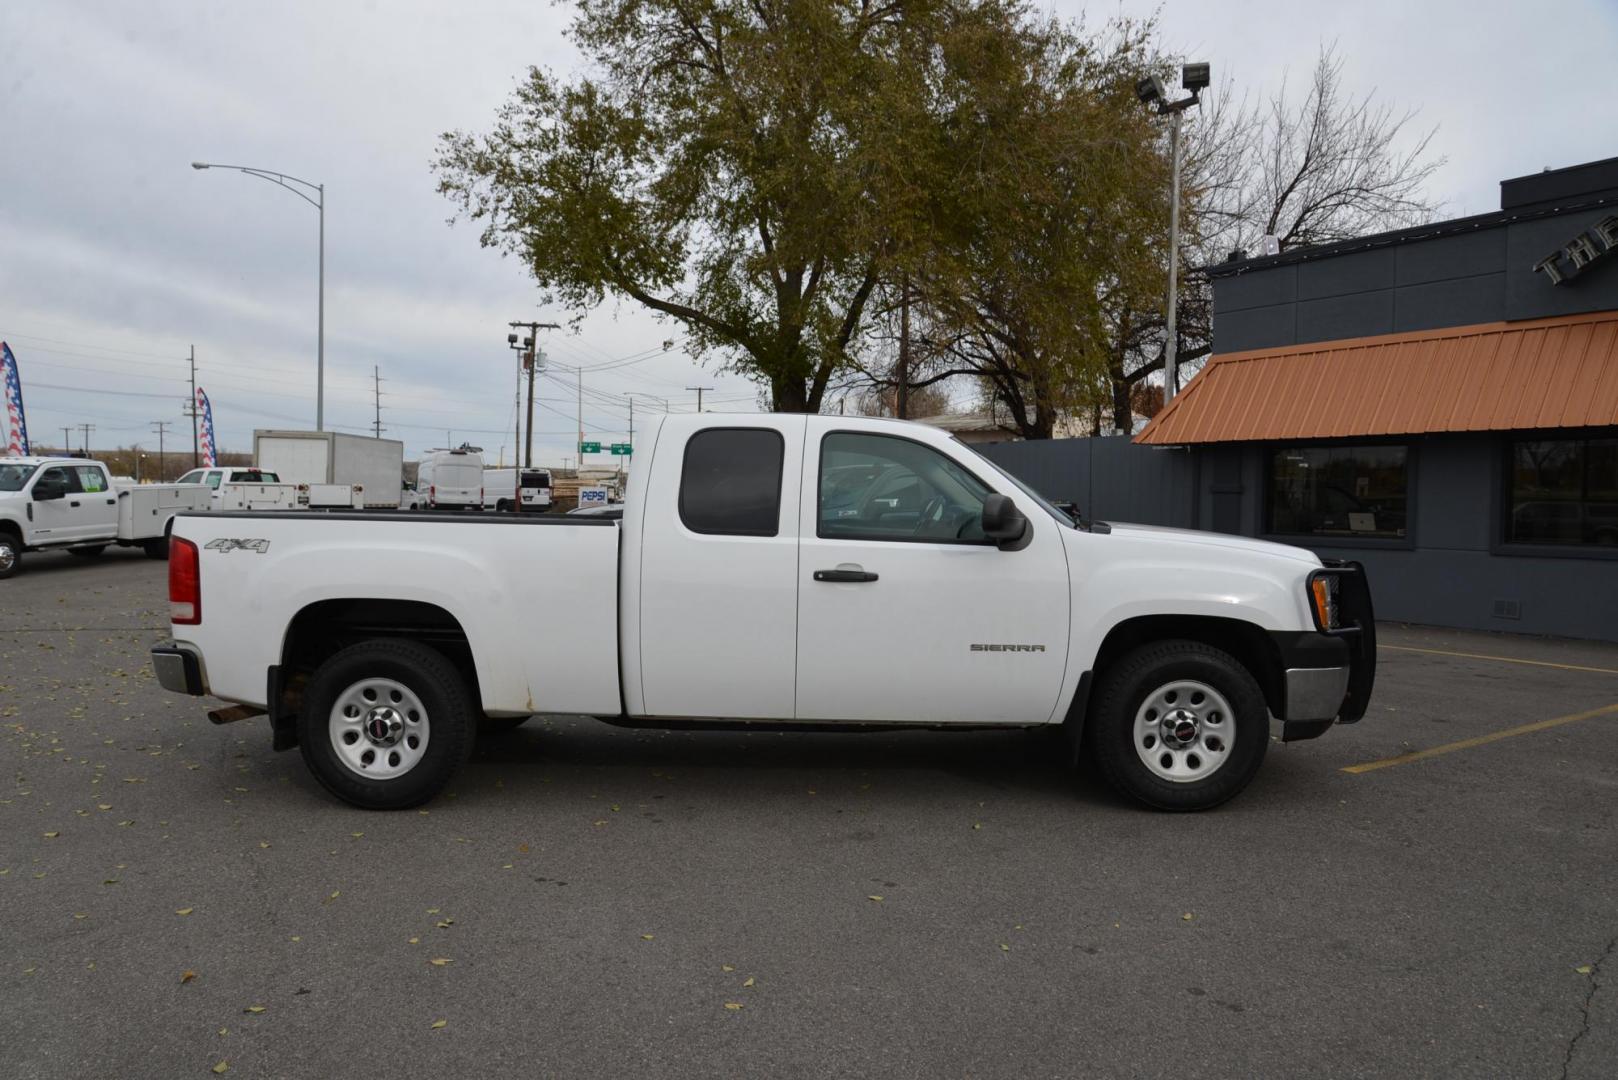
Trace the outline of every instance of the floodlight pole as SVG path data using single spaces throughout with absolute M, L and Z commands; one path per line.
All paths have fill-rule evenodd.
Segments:
M 1166 313 L 1165 379 L 1164 401 L 1165 405 L 1179 391 L 1177 350 L 1177 288 L 1179 241 L 1179 218 L 1181 194 L 1181 150 L 1180 145 L 1182 110 L 1176 109 L 1171 114 L 1171 208 L 1167 304 Z

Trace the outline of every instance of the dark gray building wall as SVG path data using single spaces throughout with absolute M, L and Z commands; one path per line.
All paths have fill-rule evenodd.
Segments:
M 1377 540 L 1323 544 L 1310 537 L 1269 535 L 1265 525 L 1269 447 L 1249 444 L 1213 445 L 1177 452 L 1136 445 L 1125 438 L 1074 439 L 991 444 L 976 448 L 1048 498 L 1076 502 L 1086 518 L 1205 529 L 1266 538 L 1307 548 L 1324 557 L 1352 559 L 1365 564 L 1379 618 L 1432 625 L 1618 641 L 1618 560 L 1601 552 L 1555 556 L 1515 554 L 1500 545 L 1505 437 L 1497 434 L 1429 435 L 1409 440 L 1411 533 L 1406 545 Z M 1496 600 L 1517 601 L 1521 618 L 1509 619 L 1494 615 Z
M 1610 257 L 1575 278 L 1556 285 L 1534 265 L 1618 209 L 1618 159 L 1504 182 L 1504 211 L 1414 230 L 1214 268 L 1214 346 L 1217 354 L 1403 332 L 1618 309 L 1618 257 Z

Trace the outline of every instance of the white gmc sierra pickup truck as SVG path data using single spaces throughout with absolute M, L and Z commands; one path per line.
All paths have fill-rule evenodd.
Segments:
M 1115 787 L 1154 808 L 1211 808 L 1240 792 L 1264 760 L 1274 715 L 1286 739 L 1306 739 L 1364 715 L 1374 679 L 1375 646 L 1370 593 L 1357 564 L 1326 564 L 1306 550 L 1231 536 L 1073 520 L 944 432 L 910 423 L 836 416 L 703 414 L 658 418 L 640 442 L 621 521 L 583 516 L 218 513 L 177 519 L 169 568 L 173 641 L 152 650 L 157 674 L 166 689 L 238 703 L 211 714 L 218 723 L 268 713 L 276 749 L 298 746 L 317 779 L 338 797 L 365 808 L 406 808 L 433 797 L 468 755 L 480 726 L 511 726 L 536 713 L 588 714 L 619 724 L 654 726 L 1025 728 L 1061 725 L 1064 753 L 1092 752 Z

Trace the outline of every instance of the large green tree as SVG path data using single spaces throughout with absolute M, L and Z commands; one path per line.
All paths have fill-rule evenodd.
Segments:
M 582 0 L 570 33 L 591 64 L 588 76 L 568 81 L 533 68 L 485 134 L 445 134 L 436 164 L 440 189 L 483 226 L 482 242 L 517 254 L 552 298 L 580 313 L 614 295 L 684 323 L 690 348 L 767 383 L 777 411 L 817 411 L 832 374 L 847 363 L 865 324 L 870 299 L 889 262 L 923 246 L 937 208 L 936 131 L 926 122 L 947 42 L 986 25 L 1015 33 L 1017 8 L 968 0 Z

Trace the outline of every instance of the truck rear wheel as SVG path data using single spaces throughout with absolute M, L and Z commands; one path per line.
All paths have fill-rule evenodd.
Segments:
M 421 804 L 440 792 L 471 753 L 475 730 L 470 695 L 456 667 L 439 652 L 415 642 L 382 639 L 363 642 L 344 649 L 321 665 L 309 681 L 299 719 L 299 745 L 307 765 L 324 788 L 343 800 L 365 809 L 403 809 Z
M 1246 787 L 1262 764 L 1269 742 L 1268 710 L 1262 691 L 1251 673 L 1230 654 L 1200 642 L 1172 639 L 1141 646 L 1120 659 L 1101 675 L 1087 740 L 1104 776 L 1119 792 L 1155 808 L 1176 811 L 1209 809 L 1230 799 Z

